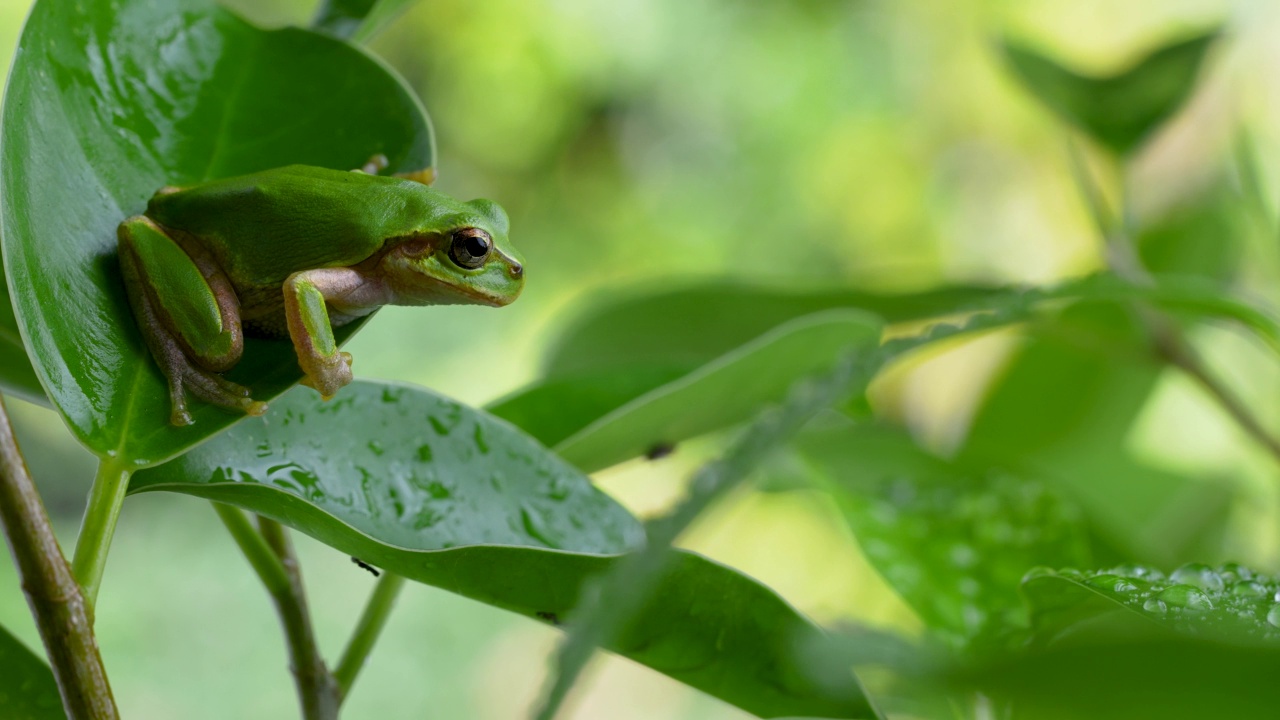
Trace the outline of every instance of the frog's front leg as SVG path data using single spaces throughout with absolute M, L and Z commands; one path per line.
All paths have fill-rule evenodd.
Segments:
M 171 423 L 180 426 L 192 423 L 186 402 L 186 391 L 214 404 L 256 415 L 266 412 L 266 404 L 252 400 L 248 389 L 222 378 L 219 373 L 237 364 L 243 349 L 238 299 L 226 276 L 207 253 L 194 243 L 174 239 L 147 217 L 137 215 L 122 222 L 118 229 L 119 258 L 128 298 L 147 346 L 168 381 L 171 400 Z
M 284 306 L 289 333 L 297 353 L 299 364 L 305 375 L 302 384 L 313 387 L 327 400 L 352 380 L 351 355 L 338 349 L 333 333 L 329 310 L 330 304 L 341 310 L 347 319 L 368 313 L 386 301 L 382 298 L 383 288 L 379 281 L 368 278 L 356 268 L 325 268 L 294 273 L 284 283 Z

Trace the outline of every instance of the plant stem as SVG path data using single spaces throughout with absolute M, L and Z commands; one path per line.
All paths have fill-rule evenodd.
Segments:
M 132 472 L 113 460 L 103 459 L 100 463 L 94 481 L 76 545 L 72 567 L 75 576 L 84 590 L 85 598 L 91 606 L 96 600 L 111 543 Z
M 40 498 L 27 470 L 3 406 L 0 400 L 0 521 L 20 575 L 28 603 L 46 649 L 67 716 L 72 720 L 114 720 L 119 717 L 92 630 L 91 610 L 59 546 Z
M 1270 433 L 1250 408 L 1213 374 L 1173 320 L 1168 315 L 1141 304 L 1138 309 L 1143 322 L 1152 334 L 1155 352 L 1159 357 L 1196 380 L 1242 429 L 1280 462 L 1280 439 Z M 1096 226 L 1108 248 L 1108 264 L 1117 275 L 1136 284 L 1152 285 L 1155 281 L 1140 259 L 1129 227 L 1132 223 L 1126 211 L 1124 221 L 1116 221 L 1107 208 L 1100 189 L 1089 171 L 1079 147 L 1071 142 L 1069 149 L 1073 173 L 1088 206 Z M 1122 206 L 1128 207 L 1128 182 L 1121 167 Z
M 1267 430 L 1247 406 L 1219 380 L 1211 374 L 1199 356 L 1180 334 L 1175 333 L 1157 333 L 1156 340 L 1157 350 L 1164 359 L 1187 374 L 1199 383 L 1233 419 L 1240 427 L 1280 462 L 1280 441 Z
M 243 512 L 236 508 L 222 503 L 211 502 L 219 517 L 272 597 L 291 592 L 290 580 L 283 564 L 261 534 L 253 526 Z
M 334 677 L 338 684 L 340 697 L 345 698 L 389 618 L 399 593 L 404 584 L 404 578 L 391 573 L 384 573 L 377 583 L 371 595 L 334 673 Z
M 327 668 L 319 652 L 310 618 L 298 562 L 286 530 L 274 520 L 259 516 L 258 523 L 261 536 L 282 567 L 287 581 L 283 587 L 274 588 L 268 583 L 268 589 L 276 605 L 285 633 L 304 720 L 336 720 L 340 703 L 339 685 Z

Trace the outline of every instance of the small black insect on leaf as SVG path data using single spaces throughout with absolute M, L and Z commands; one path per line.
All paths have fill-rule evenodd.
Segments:
M 539 611 L 535 613 L 538 618 L 560 627 L 561 623 L 556 613 L 547 611 Z
M 651 460 L 657 460 L 671 455 L 676 450 L 676 444 L 671 442 L 658 442 L 653 445 L 645 454 L 646 459 Z
M 352 556 L 351 559 L 353 563 L 369 572 L 376 577 L 380 577 L 380 571 L 356 557 Z

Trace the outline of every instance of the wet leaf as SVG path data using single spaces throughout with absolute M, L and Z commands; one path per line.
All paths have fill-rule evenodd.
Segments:
M 1110 76 L 1090 77 L 1070 70 L 1028 48 L 1006 41 L 1003 49 L 1010 65 L 1029 91 L 1066 121 L 1078 127 L 1098 142 L 1120 155 L 1126 155 L 1139 147 L 1171 116 L 1184 104 L 1194 89 L 1205 55 L 1219 35 L 1219 30 L 1215 29 L 1161 47 L 1138 61 L 1129 68 Z
M 265 418 L 248 420 L 169 463 L 134 474 L 129 492 L 173 491 L 210 499 L 268 516 L 379 568 L 556 625 L 570 616 L 584 582 L 615 564 L 619 554 L 642 543 L 642 530 L 634 517 L 593 487 L 586 476 L 507 423 L 418 387 L 358 381 L 328 404 L 303 387 L 277 400 Z M 673 551 L 653 595 L 610 649 L 757 714 L 832 713 L 856 706 L 860 696 L 853 685 L 820 688 L 795 671 L 792 637 L 814 637 L 820 632 L 771 590 L 728 568 L 691 553 Z
M 696 368 L 790 320 L 830 309 L 860 309 L 892 323 L 924 319 L 957 312 L 1010 292 L 1006 289 L 960 286 L 906 294 L 880 294 L 845 288 L 818 290 L 772 288 L 720 281 L 674 289 L 648 292 L 636 290 L 618 297 L 593 299 L 588 305 L 592 310 L 571 323 L 549 350 L 542 370 L 545 378 L 571 377 L 615 368 L 640 367 Z
M 254 28 L 208 0 L 126 0 L 110 3 L 40 0 L 31 12 L 10 77 L 0 129 L 0 157 L 3 249 L 17 316 L 41 382 L 77 437 L 96 453 L 152 463 L 171 457 L 239 419 L 200 402 L 193 409 L 197 424 L 183 430 L 170 427 L 166 388 L 137 331 L 122 288 L 115 253 L 117 223 L 144 208 L 148 197 L 163 185 L 190 183 L 295 163 L 341 168 L 357 167 L 374 153 L 385 153 L 398 171 L 431 165 L 434 156 L 428 118 L 403 83 L 380 62 L 353 47 L 323 35 L 292 28 L 269 32 Z M 287 341 L 251 341 L 231 378 L 251 385 L 259 399 L 271 398 L 298 380 L 299 370 Z
M 48 664 L 0 625 L 0 715 L 9 720 L 65 720 L 65 714 L 56 682 Z
M 827 482 L 866 557 L 933 631 L 955 648 L 1001 643 L 1008 634 L 1026 628 L 1027 616 L 1018 588 L 1024 574 L 1036 565 L 1078 565 L 1088 562 L 1089 552 L 1084 525 L 1077 510 L 1038 482 L 997 471 L 966 468 L 919 449 L 904 429 L 881 425 L 851 424 L 806 433 L 797 443 L 801 453 Z
M 1141 565 L 1128 565 L 1089 571 L 1040 569 L 1023 581 L 1023 592 L 1032 611 L 1035 629 L 1041 640 L 1047 640 L 1097 616 L 1118 612 L 1134 615 L 1182 633 L 1219 639 L 1280 644 L 1280 603 L 1276 599 L 1280 589 L 1280 580 L 1234 563 L 1213 567 L 1198 563 L 1188 563 L 1166 574 L 1158 569 Z

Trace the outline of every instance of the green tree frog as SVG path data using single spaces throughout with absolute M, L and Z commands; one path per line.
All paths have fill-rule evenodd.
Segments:
M 148 348 L 169 382 L 172 425 L 190 425 L 187 392 L 218 406 L 260 416 L 266 409 L 246 388 L 221 376 L 242 357 L 244 334 L 291 339 L 306 383 L 327 399 L 352 380 L 350 355 L 338 349 L 332 329 L 367 315 L 383 305 L 507 304 L 519 297 L 524 281 L 522 260 L 508 242 L 508 216 L 491 200 L 457 201 L 428 186 L 430 170 L 393 177 L 375 174 L 386 161 L 375 158 L 363 170 L 341 171 L 308 166 L 292 166 L 184 187 L 164 187 L 151 198 L 144 214 L 128 218 L 117 228 L 120 264 L 129 301 Z

